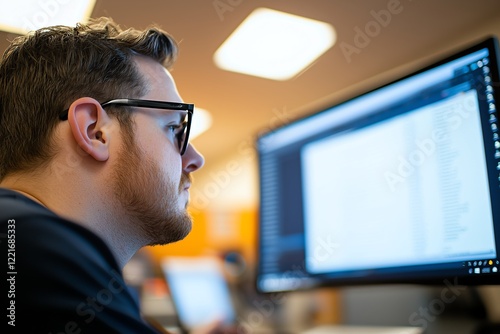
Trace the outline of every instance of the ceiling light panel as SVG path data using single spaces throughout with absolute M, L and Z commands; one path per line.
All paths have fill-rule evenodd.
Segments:
M 229 37 L 214 54 L 214 61 L 219 68 L 226 70 L 276 80 L 286 80 L 295 76 L 313 63 L 316 59 L 333 46 L 336 40 L 336 31 L 330 24 L 323 22 L 266 8 L 258 8 L 251 13 Z
M 78 23 L 85 23 L 91 14 L 95 4 L 95 0 L 16 0 L 2 3 L 2 9 L 0 12 L 0 30 L 18 34 L 23 34 L 44 27 L 55 25 L 61 25 L 74 26 Z

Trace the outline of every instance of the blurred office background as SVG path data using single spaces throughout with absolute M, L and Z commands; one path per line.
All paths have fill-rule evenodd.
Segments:
M 194 218 L 193 232 L 184 240 L 173 245 L 142 249 L 126 268 L 125 273 L 131 285 L 135 287 L 147 313 L 165 323 L 174 323 L 173 311 L 159 263 L 163 258 L 171 256 L 215 256 L 221 260 L 227 277 L 242 312 L 241 320 L 258 325 L 262 322 L 288 328 L 304 329 L 325 323 L 408 326 L 413 322 L 426 327 L 429 333 L 473 333 L 479 325 L 488 319 L 500 321 L 498 290 L 490 287 L 468 288 L 458 291 L 456 300 L 442 307 L 438 301 L 443 287 L 391 286 L 326 288 L 288 294 L 278 302 L 265 303 L 272 297 L 256 295 L 253 285 L 257 254 L 258 190 L 257 159 L 254 149 L 256 135 L 313 111 L 316 107 L 335 102 L 380 85 L 412 71 L 453 50 L 488 35 L 500 35 L 500 2 L 495 0 L 374 0 L 370 1 L 226 0 L 96 0 L 85 12 L 92 17 L 109 16 L 125 27 L 145 28 L 152 23 L 157 24 L 174 36 L 180 45 L 180 54 L 172 72 L 183 99 L 207 111 L 205 119 L 198 118 L 198 125 L 206 129 L 191 141 L 206 158 L 206 166 L 194 175 L 195 182 L 191 191 L 191 213 Z M 213 55 L 221 45 L 254 10 L 261 7 L 268 8 L 328 23 L 333 27 L 332 45 L 308 66 L 289 78 L 273 79 L 233 72 L 218 67 Z M 17 17 L 22 27 L 31 28 L 77 9 L 76 1 L 39 0 L 25 8 L 26 13 L 13 8 L 12 1 L 0 0 L 0 16 Z M 0 29 L 0 53 L 22 30 L 7 31 L 8 23 Z M 309 44 L 295 44 L 296 49 L 307 48 Z

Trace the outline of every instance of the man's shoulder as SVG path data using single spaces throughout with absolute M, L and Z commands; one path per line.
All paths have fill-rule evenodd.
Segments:
M 15 279 L 16 322 L 21 328 L 49 332 L 59 332 L 69 326 L 77 328 L 83 333 L 122 332 L 127 328 L 136 328 L 130 332 L 150 333 L 151 329 L 142 322 L 137 303 L 128 290 L 118 265 L 107 245 L 95 234 L 83 227 L 59 216 L 42 206 L 24 197 L 8 191 L 0 190 L 0 235 L 3 254 L 8 251 L 4 246 L 11 247 L 13 275 Z
M 101 271 L 104 277 L 111 271 L 119 271 L 119 268 L 111 251 L 102 239 L 86 228 L 78 224 L 57 215 L 43 206 L 21 195 L 9 190 L 0 189 L 0 236 L 8 237 L 15 248 L 17 265 L 27 273 L 50 277 L 57 281 L 68 277 L 69 273 L 76 272 L 83 274 L 87 272 L 97 276 Z
M 62 258 L 74 257 L 72 261 L 77 263 L 91 258 L 103 265 L 116 267 L 115 259 L 104 241 L 92 232 L 82 226 L 61 217 L 39 204 L 15 192 L 0 188 L 0 233 L 10 233 L 15 235 L 19 255 L 29 252 L 31 259 L 43 256 L 48 262 L 53 255 Z
M 4 219 L 14 219 L 15 217 L 24 216 L 32 214 L 46 214 L 51 212 L 38 203 L 15 191 L 8 189 L 4 188 L 0 188 L 0 224 L 4 224 Z

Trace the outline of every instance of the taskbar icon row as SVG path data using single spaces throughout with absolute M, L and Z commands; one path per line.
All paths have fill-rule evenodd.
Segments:
M 496 260 L 490 259 L 488 260 L 483 260 L 465 261 L 463 264 L 464 267 L 468 267 L 468 270 L 469 274 L 483 274 L 498 273 L 498 272 L 500 268 L 500 260 L 494 259 Z

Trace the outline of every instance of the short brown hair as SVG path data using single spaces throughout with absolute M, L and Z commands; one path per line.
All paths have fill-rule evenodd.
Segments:
M 55 153 L 51 140 L 54 128 L 59 121 L 58 115 L 79 97 L 90 96 L 101 102 L 111 99 L 125 97 L 130 98 L 139 97 L 145 93 L 146 85 L 136 68 L 133 56 L 139 54 L 153 58 L 168 68 L 173 64 L 177 53 L 177 45 L 171 36 L 158 28 L 152 27 L 143 31 L 132 29 L 123 30 L 110 18 L 98 18 L 85 25 L 79 25 L 75 27 L 55 26 L 41 29 L 27 35 L 16 38 L 5 52 L 0 60 L 0 180 L 10 173 L 33 170 L 48 162 Z M 131 126 L 130 113 L 115 113 L 121 124 Z

